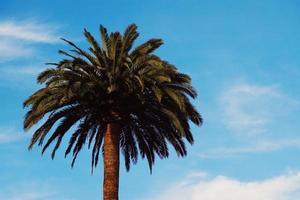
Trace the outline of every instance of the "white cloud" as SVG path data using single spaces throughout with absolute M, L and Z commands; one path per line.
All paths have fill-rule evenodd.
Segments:
M 232 146 L 215 147 L 202 152 L 198 156 L 205 159 L 214 159 L 238 156 L 245 154 L 264 153 L 284 150 L 290 148 L 300 148 L 300 139 L 294 127 L 294 123 L 291 123 L 295 116 L 293 115 L 300 107 L 300 102 L 288 96 L 279 90 L 278 87 L 272 86 L 257 85 L 244 83 L 242 84 L 235 84 L 230 87 L 225 88 L 220 95 L 220 113 L 224 124 L 233 135 L 233 139 L 232 144 L 237 144 Z
M 191 178 L 186 178 L 186 179 L 174 184 L 168 188 L 160 189 L 164 192 L 148 199 L 157 200 L 170 200 L 168 199 L 177 200 L 220 200 L 218 199 L 227 200 L 234 200 L 238 199 L 249 200 L 294 200 L 300 198 L 300 171 L 295 173 L 290 173 L 267 179 L 258 181 L 242 181 L 232 178 L 224 176 L 217 176 L 211 179 L 205 178 L 198 178 L 195 182 L 195 177 L 191 182 Z
M 33 55 L 35 49 L 33 45 L 39 43 L 47 43 L 51 44 L 59 42 L 59 38 L 56 34 L 57 30 L 56 26 L 49 24 L 44 24 L 33 20 L 21 21 L 7 20 L 5 21 L 0 21 L 0 56 L 1 62 L 13 60 L 17 58 L 29 57 L 29 56 Z
M 257 153 L 263 153 L 277 151 L 290 148 L 300 148 L 300 140 L 299 138 L 296 138 L 292 139 L 272 140 L 258 141 L 251 145 L 248 144 L 248 145 L 236 147 L 228 147 L 218 148 L 204 152 L 199 154 L 199 157 L 206 159 L 210 159 L 225 158 L 229 157 L 238 156 L 242 154 Z
M 56 36 L 54 32 L 56 28 L 56 27 L 47 24 L 43 24 L 35 21 L 27 21 L 19 22 L 11 20 L 7 21 L 4 21 L 0 22 L 0 37 L 5 37 L 20 40 L 32 42 L 47 43 L 56 43 L 59 41 L 57 36 Z
M 267 126 L 275 120 L 273 119 L 279 116 L 277 114 L 286 113 L 295 105 L 299 105 L 299 102 L 289 98 L 285 95 L 280 92 L 276 87 L 270 86 L 262 86 L 247 84 L 239 84 L 226 89 L 222 93 L 220 99 L 224 122 L 227 127 L 235 133 L 242 135 L 255 135 L 267 132 Z
M 28 191 L 21 193 L 18 192 L 18 193 L 11 194 L 10 196 L 5 196 L 5 199 L 8 200 L 34 200 L 49 199 L 52 195 L 52 194 L 47 192 L 43 192 L 39 190 L 35 190 L 33 191 Z
M 58 28 L 56 25 L 52 25 L 48 23 L 42 23 L 37 21 L 31 20 L 20 21 L 10 20 L 0 21 L 0 78 L 6 80 L 0 83 L 1 85 L 20 86 L 20 82 L 27 83 L 29 77 L 31 78 L 39 73 L 46 68 L 45 67 L 44 64 L 40 65 L 23 66 L 19 66 L 15 63 L 20 63 L 18 59 L 30 58 L 31 63 L 41 62 L 36 59 L 38 55 L 36 49 L 38 48 L 36 44 L 46 43 L 50 44 L 57 43 L 59 38 L 56 34 Z M 6 83 L 10 80 L 9 84 Z M 10 62 L 14 60 L 14 63 Z M 37 54 L 34 56 L 32 55 Z
M 26 75 L 35 76 L 47 68 L 43 65 L 38 67 L 36 66 L 32 66 L 18 67 L 12 66 L 10 67 L 0 68 L 0 77 L 3 76 L 8 76 L 6 75 L 15 76 Z
M 11 200 L 61 200 L 64 198 L 58 197 L 58 193 L 57 189 L 55 189 L 48 183 L 43 182 L 43 183 L 31 181 L 27 181 L 24 183 L 15 183 L 11 185 L 4 187 L 4 185 L 1 189 L 0 194 L 0 199 Z
M 26 46 L 25 45 L 13 40 L 5 39 L 1 39 L 1 36 L 0 39 L 0 58 L 3 63 L 3 59 L 15 58 L 22 57 L 27 57 L 31 55 L 34 51 L 34 50 L 30 48 L 26 48 Z
M 16 131 L 15 129 L 7 127 L 0 127 L 0 144 L 9 143 L 19 141 L 26 138 L 26 137 L 30 136 L 30 134 L 26 134 L 19 132 L 21 131 Z
M 36 78 L 38 74 L 47 68 L 48 67 L 44 64 L 34 64 L 26 66 L 11 65 L 13 66 L 8 65 L 6 66 L 0 67 L 0 79 L 4 81 L 0 82 L 0 86 L 11 87 L 15 89 L 15 88 L 23 90 L 33 86 L 36 82 Z

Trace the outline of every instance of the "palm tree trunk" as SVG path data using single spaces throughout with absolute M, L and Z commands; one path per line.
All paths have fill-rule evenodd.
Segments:
M 119 153 L 120 125 L 117 123 L 108 123 L 107 126 L 106 132 L 104 138 L 104 172 L 103 193 L 103 200 L 118 200 L 119 178 Z

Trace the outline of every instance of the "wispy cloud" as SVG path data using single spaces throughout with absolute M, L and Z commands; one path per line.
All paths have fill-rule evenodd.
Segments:
M 70 200 L 70 198 L 65 198 L 63 194 L 60 192 L 58 192 L 59 188 L 55 188 L 48 182 L 38 182 L 30 180 L 31 181 L 27 181 L 24 183 L 15 183 L 6 187 L 2 187 L 0 193 L 0 199 L 11 200 L 66 200 L 66 199 Z
M 3 63 L 3 59 L 5 60 L 11 58 L 27 57 L 31 55 L 33 55 L 32 54 L 34 50 L 31 48 L 26 48 L 26 45 L 20 43 L 20 42 L 13 40 L 8 39 L 4 39 L 0 37 L 0 58 Z
M 274 118 L 278 116 L 278 113 L 287 113 L 295 105 L 299 106 L 300 105 L 298 101 L 289 98 L 285 95 L 277 88 L 273 86 L 262 86 L 250 84 L 238 84 L 224 90 L 221 95 L 220 99 L 220 103 L 223 115 L 223 121 L 227 128 L 228 128 L 237 134 L 244 135 L 255 135 L 263 133 L 267 131 L 266 126 L 274 121 Z
M 19 22 L 11 20 L 7 20 L 9 21 L 4 21 L 0 22 L 0 37 L 8 38 L 26 41 L 30 42 L 47 43 L 56 43 L 59 41 L 57 36 L 56 36 L 55 32 L 57 28 L 52 25 L 46 24 L 41 23 L 36 21 L 27 21 Z
M 295 136 L 291 133 L 287 134 L 287 130 L 294 132 L 296 131 L 291 128 L 284 129 L 278 126 L 284 122 L 286 127 L 294 127 L 294 124 L 287 119 L 293 119 L 293 113 L 300 108 L 300 104 L 299 100 L 293 99 L 280 90 L 279 87 L 271 86 L 242 83 L 243 84 L 234 84 L 229 87 L 224 88 L 219 98 L 220 104 L 220 109 L 221 117 L 225 126 L 233 135 L 235 145 L 211 148 L 204 151 L 200 154 L 197 155 L 205 159 L 214 159 L 225 158 L 243 155 L 243 154 L 264 153 L 278 151 L 293 148 L 300 148 L 300 138 Z M 283 131 L 285 131 L 285 137 L 278 137 L 280 133 L 281 136 Z
M 4 81 L 0 82 L 0 86 L 11 87 L 17 89 L 21 89 L 21 90 L 29 88 L 27 87 L 32 87 L 35 83 L 36 85 L 36 78 L 38 74 L 47 68 L 47 66 L 46 65 L 41 63 L 42 64 L 34 64 L 26 66 L 18 65 L 11 65 L 7 64 L 7 66 L 0 67 L 0 79 Z
M 30 135 L 31 134 L 25 134 L 18 131 L 13 128 L 7 127 L 0 127 L 0 144 L 10 143 L 19 141 L 24 139 Z
M 41 191 L 38 189 L 34 189 L 36 190 L 29 191 L 25 191 L 21 193 L 20 192 L 16 192 L 12 194 L 8 195 L 4 195 L 6 200 L 39 200 L 43 199 L 44 200 L 48 199 L 50 200 L 53 195 L 53 194 L 46 191 Z
M 36 76 L 36 75 L 44 70 L 45 70 L 46 67 L 44 66 L 26 66 L 20 67 L 12 66 L 8 66 L 4 68 L 0 68 L 0 73 L 3 75 L 0 75 L 0 77 L 3 76 L 7 75 L 14 76 L 25 75 Z
M 52 44 L 60 42 L 57 35 L 57 26 L 54 25 L 41 23 L 37 21 L 30 20 L 24 21 L 7 20 L 5 21 L 0 21 L 0 56 L 1 62 L 7 61 L 22 57 L 27 57 L 31 55 L 35 52 L 35 44 L 45 43 Z
M 264 180 L 254 181 L 242 181 L 232 178 L 220 175 L 213 178 L 203 177 L 187 177 L 183 180 L 178 182 L 167 188 L 162 189 L 163 193 L 150 198 L 148 199 L 159 200 L 180 200 L 184 199 L 195 200 L 215 200 L 219 199 L 226 200 L 240 199 L 247 200 L 287 200 L 298 199 L 300 194 L 300 172 L 290 173 L 292 172 Z
M 242 146 L 232 147 L 228 147 L 218 148 L 204 152 L 199 154 L 200 158 L 207 159 L 215 159 L 232 157 L 239 156 L 243 154 L 264 153 L 278 151 L 291 148 L 300 148 L 300 139 L 298 138 L 293 138 L 293 139 L 271 140 L 259 141 L 254 143 L 254 144 Z

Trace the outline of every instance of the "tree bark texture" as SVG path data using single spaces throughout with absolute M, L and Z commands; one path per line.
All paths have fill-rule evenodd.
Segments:
M 121 132 L 120 126 L 118 123 L 108 123 L 104 139 L 104 172 L 103 193 L 103 200 L 118 200 L 119 182 L 119 158 L 120 130 Z

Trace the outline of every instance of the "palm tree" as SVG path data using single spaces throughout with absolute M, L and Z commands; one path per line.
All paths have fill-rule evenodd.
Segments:
M 24 103 L 24 107 L 29 107 L 24 120 L 24 127 L 26 131 L 46 117 L 46 121 L 38 127 L 33 135 L 29 146 L 30 150 L 37 142 L 42 148 L 42 154 L 54 141 L 55 145 L 51 154 L 52 160 L 61 143 L 64 136 L 71 132 L 65 156 L 72 152 L 73 157 L 72 168 L 78 154 L 86 142 L 89 148 L 92 147 L 91 160 L 92 170 L 97 166 L 99 154 L 103 152 L 104 167 L 103 200 L 118 200 L 119 170 L 119 152 L 122 151 L 127 172 L 130 168 L 131 162 L 135 164 L 139 154 L 142 158 L 146 157 L 151 172 L 155 159 L 155 155 L 161 158 L 167 158 L 169 154 L 168 144 L 172 145 L 176 151 L 178 156 L 183 156 L 187 155 L 184 139 L 193 144 L 193 137 L 190 131 L 189 120 L 198 125 L 202 124 L 202 119 L 200 115 L 190 102 L 190 98 L 195 98 L 197 94 L 191 85 L 191 80 L 189 76 L 178 72 L 176 67 L 161 59 L 152 52 L 164 43 L 161 39 L 151 39 L 132 50 L 133 43 L 139 35 L 136 24 L 128 25 L 123 35 L 118 32 L 113 32 L 109 35 L 104 27 L 100 25 L 100 32 L 102 44 L 98 44 L 94 37 L 85 29 L 84 34 L 90 45 L 89 52 L 82 49 L 70 41 L 63 39 L 73 48 L 69 53 L 60 49 L 59 53 L 67 57 L 57 63 L 46 63 L 52 66 L 39 74 L 36 81 L 44 86 L 31 95 Z M 48 142 L 43 144 L 46 137 Z M 48 133 L 53 129 L 52 135 Z

